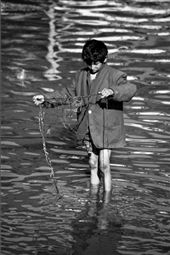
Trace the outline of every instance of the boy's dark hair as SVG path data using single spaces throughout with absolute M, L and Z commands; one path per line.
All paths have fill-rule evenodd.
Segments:
M 96 39 L 91 39 L 87 41 L 86 42 L 83 48 L 82 53 L 82 58 L 84 61 L 85 62 L 90 65 L 93 63 L 91 62 L 99 62 L 103 63 L 106 57 L 107 57 L 108 51 L 106 46 L 102 41 L 94 40 Z

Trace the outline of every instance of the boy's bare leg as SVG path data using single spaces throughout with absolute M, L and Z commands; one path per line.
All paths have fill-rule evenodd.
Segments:
M 107 149 L 102 149 L 101 151 L 100 149 L 99 159 L 100 165 L 100 169 L 102 172 L 104 176 L 104 185 L 105 191 L 110 191 L 111 189 L 111 177 L 110 164 L 110 160 L 111 150 Z
M 89 163 L 91 171 L 91 184 L 94 185 L 98 185 L 100 181 L 99 179 L 98 172 L 98 155 L 94 154 L 96 153 L 91 152 L 89 158 Z

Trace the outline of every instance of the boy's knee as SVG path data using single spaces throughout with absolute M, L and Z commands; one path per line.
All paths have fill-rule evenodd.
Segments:
M 106 172 L 110 171 L 110 167 L 109 162 L 100 162 L 100 170 L 104 173 L 108 173 Z
M 91 169 L 97 168 L 98 164 L 98 160 L 94 158 L 91 158 L 90 156 L 89 161 L 89 162 Z

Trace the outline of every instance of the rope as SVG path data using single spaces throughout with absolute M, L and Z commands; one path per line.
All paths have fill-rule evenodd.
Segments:
M 43 149 L 46 161 L 51 171 L 50 176 L 51 180 L 52 179 L 55 189 L 57 193 L 58 194 L 59 194 L 59 190 L 57 186 L 57 182 L 55 178 L 55 174 L 52 164 L 50 157 L 49 159 L 49 154 L 47 150 L 46 142 L 44 134 L 44 114 L 45 114 L 42 108 L 41 103 L 39 106 L 39 128 L 42 139 L 43 147 Z

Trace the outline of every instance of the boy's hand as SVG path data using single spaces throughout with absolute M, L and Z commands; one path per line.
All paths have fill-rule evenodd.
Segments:
M 101 96 L 101 98 L 104 98 L 110 96 L 110 95 L 114 95 L 114 91 L 111 89 L 104 88 L 102 91 L 98 92 Z
M 45 99 L 44 101 L 44 96 L 42 95 L 37 95 L 33 97 L 33 102 L 36 103 L 34 104 L 38 106 L 39 105 L 43 103 L 44 103 Z

